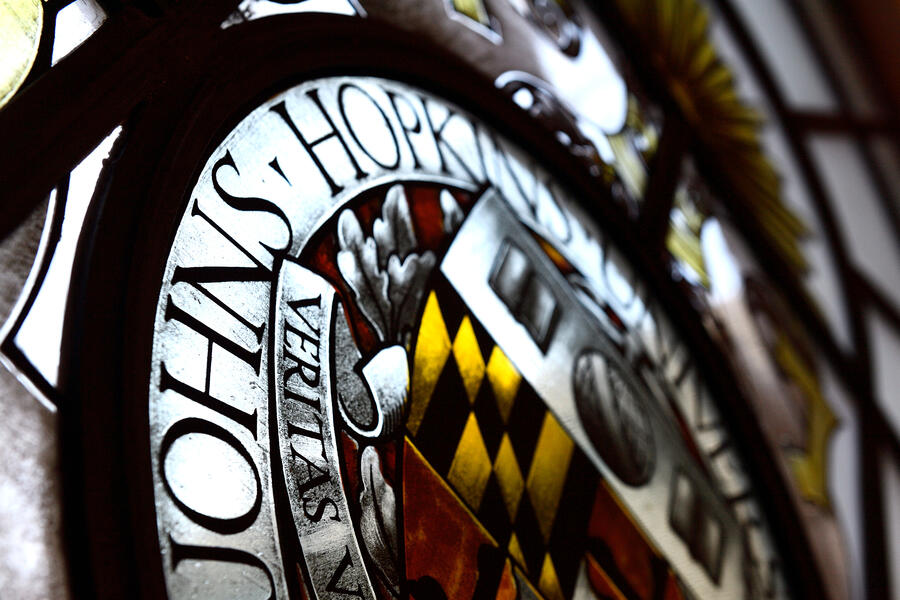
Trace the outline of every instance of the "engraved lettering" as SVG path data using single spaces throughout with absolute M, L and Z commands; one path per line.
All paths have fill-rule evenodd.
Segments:
M 212 172 L 212 184 L 219 197 L 230 207 L 240 211 L 265 212 L 279 217 L 287 229 L 287 244 L 281 248 L 274 248 L 262 242 L 259 243 L 274 256 L 282 254 L 290 245 L 292 237 L 292 231 L 289 219 L 278 205 L 268 200 L 254 197 L 241 197 L 235 196 L 225 191 L 219 180 L 221 170 L 226 167 L 233 169 L 237 175 L 241 175 L 230 152 L 226 151 L 225 155 L 215 163 Z
M 172 390 L 181 395 L 216 412 L 246 428 L 255 440 L 257 435 L 257 412 L 255 408 L 252 413 L 247 413 L 221 400 L 214 397 L 210 394 L 209 375 L 209 363 L 207 367 L 207 374 L 206 385 L 203 390 L 199 390 L 177 379 L 168 372 L 165 363 L 161 363 L 161 371 L 159 387 L 160 391 Z
M 316 106 L 330 128 L 328 133 L 311 141 L 307 140 L 288 113 L 284 100 L 271 107 L 271 111 L 279 115 L 297 138 L 323 176 L 331 191 L 333 197 L 345 188 L 336 183 L 332 176 L 325 167 L 315 150 L 316 146 L 333 138 L 337 140 L 345 152 L 356 174 L 357 179 L 364 179 L 368 175 L 361 168 L 342 135 L 335 125 L 333 120 L 324 107 L 319 97 L 318 89 L 311 89 L 306 94 Z
M 421 164 L 411 140 L 410 134 L 419 134 L 422 130 L 421 120 L 409 99 L 394 92 L 385 90 L 394 112 L 413 159 L 413 165 L 415 169 L 421 169 Z M 401 115 L 397 100 L 401 100 L 412 113 L 415 118 L 414 124 L 405 123 Z
M 353 140 L 366 155 L 375 163 L 383 168 L 390 170 L 394 170 L 399 167 L 401 158 L 399 144 L 396 135 L 386 114 L 379 104 L 364 90 L 360 87 L 354 84 L 343 84 L 338 91 L 338 103 L 341 116 Z M 351 126 L 346 109 L 344 97 L 349 90 L 356 90 L 369 100 L 373 106 L 377 109 L 383 120 L 390 134 L 392 142 L 394 148 L 395 158 L 393 162 L 383 162 L 377 158 L 373 154 L 362 142 L 357 135 L 355 129 Z
M 352 562 L 350 554 L 349 548 L 345 547 L 345 552 L 343 556 L 326 587 L 326 591 L 348 596 L 363 597 L 359 584 L 353 589 L 344 588 L 340 586 L 340 581 L 347 569 L 352 566 Z
M 451 174 L 445 154 L 445 150 L 460 165 L 470 179 L 474 182 L 478 182 L 478 179 L 470 167 L 466 165 L 459 153 L 447 141 L 444 136 L 444 131 L 448 125 L 455 117 L 464 121 L 472 127 L 474 136 L 475 132 L 474 127 L 469 120 L 459 114 L 452 109 L 448 108 L 447 113 L 437 128 L 428 108 L 428 101 L 423 97 L 422 101 L 427 124 L 435 143 L 441 163 L 441 171 L 447 174 Z

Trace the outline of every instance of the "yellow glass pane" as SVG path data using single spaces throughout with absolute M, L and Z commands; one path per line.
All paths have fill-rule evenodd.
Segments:
M 0 0 L 0 107 L 6 104 L 27 77 L 37 53 L 42 25 L 42 7 L 39 0 Z

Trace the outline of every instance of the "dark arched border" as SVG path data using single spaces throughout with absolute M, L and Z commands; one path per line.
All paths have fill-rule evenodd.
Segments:
M 234 27 L 197 41 L 199 58 L 176 66 L 162 87 L 136 110 L 126 128 L 124 140 L 98 190 L 79 244 L 63 346 L 72 352 L 63 358 L 62 382 L 73 396 L 60 406 L 66 526 L 73 591 L 77 597 L 122 598 L 164 598 L 150 467 L 147 391 L 156 304 L 168 251 L 194 181 L 207 157 L 230 128 L 262 99 L 299 81 L 332 74 L 368 74 L 402 80 L 438 94 L 491 123 L 500 133 L 533 155 L 580 199 L 583 207 L 637 267 L 681 333 L 717 399 L 759 489 L 768 491 L 759 498 L 769 518 L 797 597 L 822 597 L 821 580 L 789 496 L 776 492 L 786 488 L 748 403 L 741 396 L 723 356 L 702 328 L 700 314 L 671 279 L 667 260 L 642 245 L 639 230 L 559 143 L 470 68 L 423 39 L 372 21 L 325 15 L 297 15 L 265 19 Z

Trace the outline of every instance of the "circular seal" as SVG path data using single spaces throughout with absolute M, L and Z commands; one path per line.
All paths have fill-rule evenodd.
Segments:
M 155 311 L 148 413 L 155 514 L 166 589 L 171 598 L 263 595 L 270 598 L 533 598 L 649 597 L 676 589 L 703 598 L 734 598 L 744 587 L 744 525 L 720 493 L 687 429 L 674 424 L 667 399 L 644 388 L 611 348 L 626 347 L 649 366 L 642 372 L 687 407 L 698 386 L 677 388 L 700 377 L 687 364 L 677 381 L 666 381 L 665 354 L 683 346 L 654 301 L 639 290 L 633 270 L 552 173 L 478 117 L 423 89 L 384 77 L 332 76 L 307 81 L 267 98 L 228 132 L 200 170 L 171 245 Z M 651 583 L 621 562 L 624 556 L 647 565 L 665 564 L 672 581 Z M 609 573 L 623 573 L 611 591 Z

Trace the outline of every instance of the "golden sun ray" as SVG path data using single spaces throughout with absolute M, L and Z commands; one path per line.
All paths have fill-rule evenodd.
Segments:
M 718 55 L 708 35 L 709 17 L 708 10 L 696 0 L 617 0 L 619 8 L 650 56 L 653 67 L 661 77 L 684 118 L 713 159 L 736 197 L 728 200 L 745 204 L 766 236 L 793 271 L 798 274 L 805 273 L 809 267 L 798 242 L 809 233 L 806 226 L 782 200 L 780 177 L 761 147 L 759 135 L 763 120 L 759 113 L 742 102 L 736 91 L 733 74 Z

